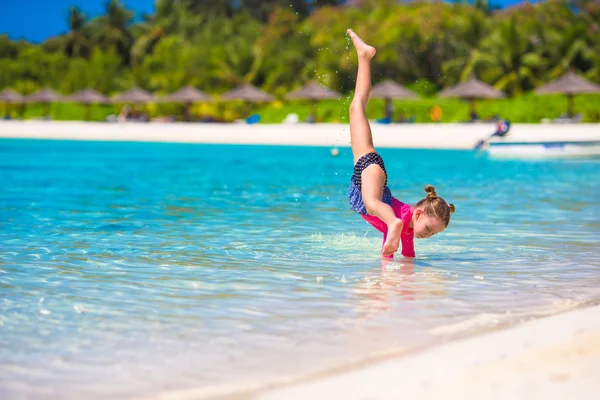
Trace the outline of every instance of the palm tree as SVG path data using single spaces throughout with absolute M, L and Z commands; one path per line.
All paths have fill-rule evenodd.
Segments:
M 552 80 L 557 78 L 567 72 L 574 69 L 587 69 L 591 66 L 592 51 L 589 34 L 587 36 L 587 25 L 580 19 L 566 16 L 560 23 L 549 23 L 543 18 L 534 22 L 532 30 L 534 31 L 529 40 L 534 44 L 537 53 L 546 60 L 551 68 L 548 72 L 548 79 Z
M 154 15 L 145 17 L 145 21 L 135 26 L 137 38 L 131 49 L 131 62 L 133 66 L 140 65 L 141 61 L 146 55 L 150 54 L 159 41 L 168 35 L 177 35 L 189 40 L 198 29 L 202 22 L 203 16 L 189 12 L 181 2 L 177 0 L 157 0 L 156 5 L 156 11 Z
M 494 86 L 498 89 L 514 95 L 524 90 L 533 88 L 542 82 L 537 76 L 545 63 L 542 57 L 534 51 L 534 46 L 525 30 L 514 17 L 501 22 L 488 38 L 482 40 L 479 54 L 474 62 L 476 68 L 480 65 L 483 69 L 482 78 L 489 81 L 495 82 Z
M 281 91 L 287 91 L 299 83 L 299 75 L 305 79 L 314 77 L 316 68 L 312 62 L 314 58 L 308 35 L 300 34 L 299 15 L 288 9 L 278 9 L 271 15 L 267 24 L 263 25 L 262 33 L 257 43 L 261 57 L 264 61 L 261 66 L 259 79 L 265 82 L 264 89 L 275 92 L 279 89 Z M 268 56 L 277 53 L 276 57 Z M 312 66 L 312 70 L 308 69 Z
M 304 17 L 304 16 L 308 15 L 308 3 L 304 0 L 241 0 L 241 9 L 247 13 L 247 14 L 263 23 L 267 21 L 270 15 L 278 8 L 292 9 L 296 13 Z
M 456 29 L 449 36 L 452 40 L 451 44 L 458 56 L 448 59 L 442 63 L 442 70 L 445 76 L 449 77 L 446 83 L 453 84 L 467 80 L 470 76 L 477 75 L 475 68 L 480 56 L 479 46 L 481 41 L 487 34 L 487 20 L 485 16 L 481 11 L 474 10 L 470 10 L 466 15 L 457 15 L 458 23 Z
M 265 55 L 260 51 L 257 41 L 260 31 L 260 23 L 241 13 L 230 19 L 214 20 L 207 23 L 198 38 L 200 42 L 213 44 L 209 56 L 212 69 L 212 76 L 229 86 L 253 82 L 257 75 L 264 60 Z
M 186 9 L 195 13 L 207 14 L 213 17 L 221 16 L 230 17 L 234 14 L 233 2 L 230 0 L 214 0 L 210 1 L 202 0 L 183 0 L 183 4 Z
M 7 34 L 0 34 L 0 58 L 16 58 L 19 52 L 19 47 L 17 42 L 11 41 Z
M 109 0 L 106 4 L 106 14 L 96 18 L 89 23 L 89 27 L 92 35 L 96 42 L 104 49 L 115 48 L 122 59 L 124 64 L 129 64 L 129 52 L 133 43 L 133 38 L 129 26 L 134 16 L 133 12 L 123 7 L 119 0 Z
M 207 88 L 207 83 L 209 79 L 208 70 L 208 46 L 193 45 L 180 36 L 170 35 L 162 39 L 155 47 L 152 53 L 145 57 L 140 65 L 133 70 L 137 84 L 153 91 L 163 92 L 172 92 L 190 84 L 196 86 L 202 84 L 203 88 Z
M 80 11 L 76 6 L 71 7 L 68 19 L 68 24 L 70 29 L 64 40 L 64 50 L 67 55 L 72 57 L 74 56 L 85 57 L 89 56 L 92 45 L 91 41 L 86 36 L 84 30 L 87 18 L 85 14 Z

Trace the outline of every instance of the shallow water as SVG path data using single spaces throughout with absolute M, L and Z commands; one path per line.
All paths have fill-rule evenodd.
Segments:
M 381 150 L 387 166 L 392 192 L 402 201 L 414 203 L 422 197 L 425 183 L 435 184 L 439 194 L 458 206 L 449 229 L 435 238 L 416 241 L 417 259 L 412 263 L 400 260 L 383 268 L 379 256 L 381 235 L 350 211 L 345 197 L 352 165 L 348 148 L 333 158 L 325 148 L 8 140 L 0 142 L 0 398 L 128 398 L 166 391 L 196 388 L 220 390 L 317 372 L 393 350 L 410 349 L 560 311 L 600 299 L 600 217 L 599 161 L 553 161 L 549 162 L 495 161 L 468 151 Z

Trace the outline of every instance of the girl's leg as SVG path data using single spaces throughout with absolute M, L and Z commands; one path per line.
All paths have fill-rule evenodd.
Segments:
M 387 226 L 387 234 L 385 235 L 382 251 L 383 256 L 387 256 L 392 255 L 398 250 L 403 224 L 402 220 L 396 217 L 395 213 L 392 207 L 382 201 L 383 195 L 383 189 L 385 181 L 385 172 L 376 164 L 372 164 L 365 169 L 362 174 L 362 190 L 361 190 L 363 201 L 366 207 L 368 214 L 376 216 L 382 220 Z
M 358 70 L 354 97 L 350 105 L 350 122 L 351 144 L 355 164 L 360 157 L 371 152 L 375 152 L 370 126 L 366 114 L 366 110 L 371 92 L 371 72 L 370 63 L 372 58 L 376 53 L 376 49 L 364 43 L 360 37 L 349 28 L 346 32 L 352 40 L 356 49 L 358 57 Z
M 347 32 L 352 40 L 357 51 L 358 59 L 358 71 L 354 97 L 350 107 L 350 120 L 351 142 L 354 160 L 355 164 L 361 156 L 375 151 L 369 123 L 366 114 L 366 110 L 371 90 L 371 73 L 370 62 L 376 52 L 375 48 L 364 43 L 360 37 L 349 28 Z M 379 165 L 372 164 L 363 171 L 361 176 L 362 186 L 361 193 L 368 213 L 381 219 L 388 227 L 387 237 L 384 243 L 382 253 L 386 255 L 392 254 L 398 249 L 402 225 L 402 221 L 396 217 L 392 207 L 382 202 L 384 182 L 386 178 L 385 173 Z

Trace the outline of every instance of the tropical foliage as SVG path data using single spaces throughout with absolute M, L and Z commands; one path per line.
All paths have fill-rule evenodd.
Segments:
M 90 87 L 108 95 L 137 86 L 160 94 L 170 92 L 187 85 L 193 85 L 210 94 L 217 94 L 245 82 L 254 84 L 281 98 L 285 93 L 313 79 L 346 94 L 352 91 L 357 63 L 343 31 L 351 26 L 378 49 L 373 82 L 391 78 L 428 97 L 448 86 L 475 76 L 515 97 L 572 70 L 600 84 L 600 2 L 593 0 L 551 0 L 533 5 L 528 3 L 504 10 L 492 10 L 484 0 L 468 3 L 399 2 L 392 0 L 345 1 L 341 0 L 157 0 L 154 15 L 137 16 L 118 0 L 108 0 L 103 15 L 90 19 L 74 6 L 68 14 L 68 32 L 38 45 L 0 35 L 0 89 L 11 88 L 26 94 L 45 86 L 67 93 Z

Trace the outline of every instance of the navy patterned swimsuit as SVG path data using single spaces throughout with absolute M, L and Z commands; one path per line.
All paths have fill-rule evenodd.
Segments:
M 390 190 L 387 186 L 387 174 L 383 159 L 379 154 L 373 152 L 364 155 L 360 157 L 354 166 L 354 172 L 352 176 L 348 193 L 348 196 L 351 207 L 356 213 L 360 214 L 367 215 L 367 211 L 362 198 L 362 178 L 361 174 L 367 167 L 373 164 L 379 165 L 386 175 L 383 191 L 383 202 L 391 206 L 392 204 L 392 195 Z

